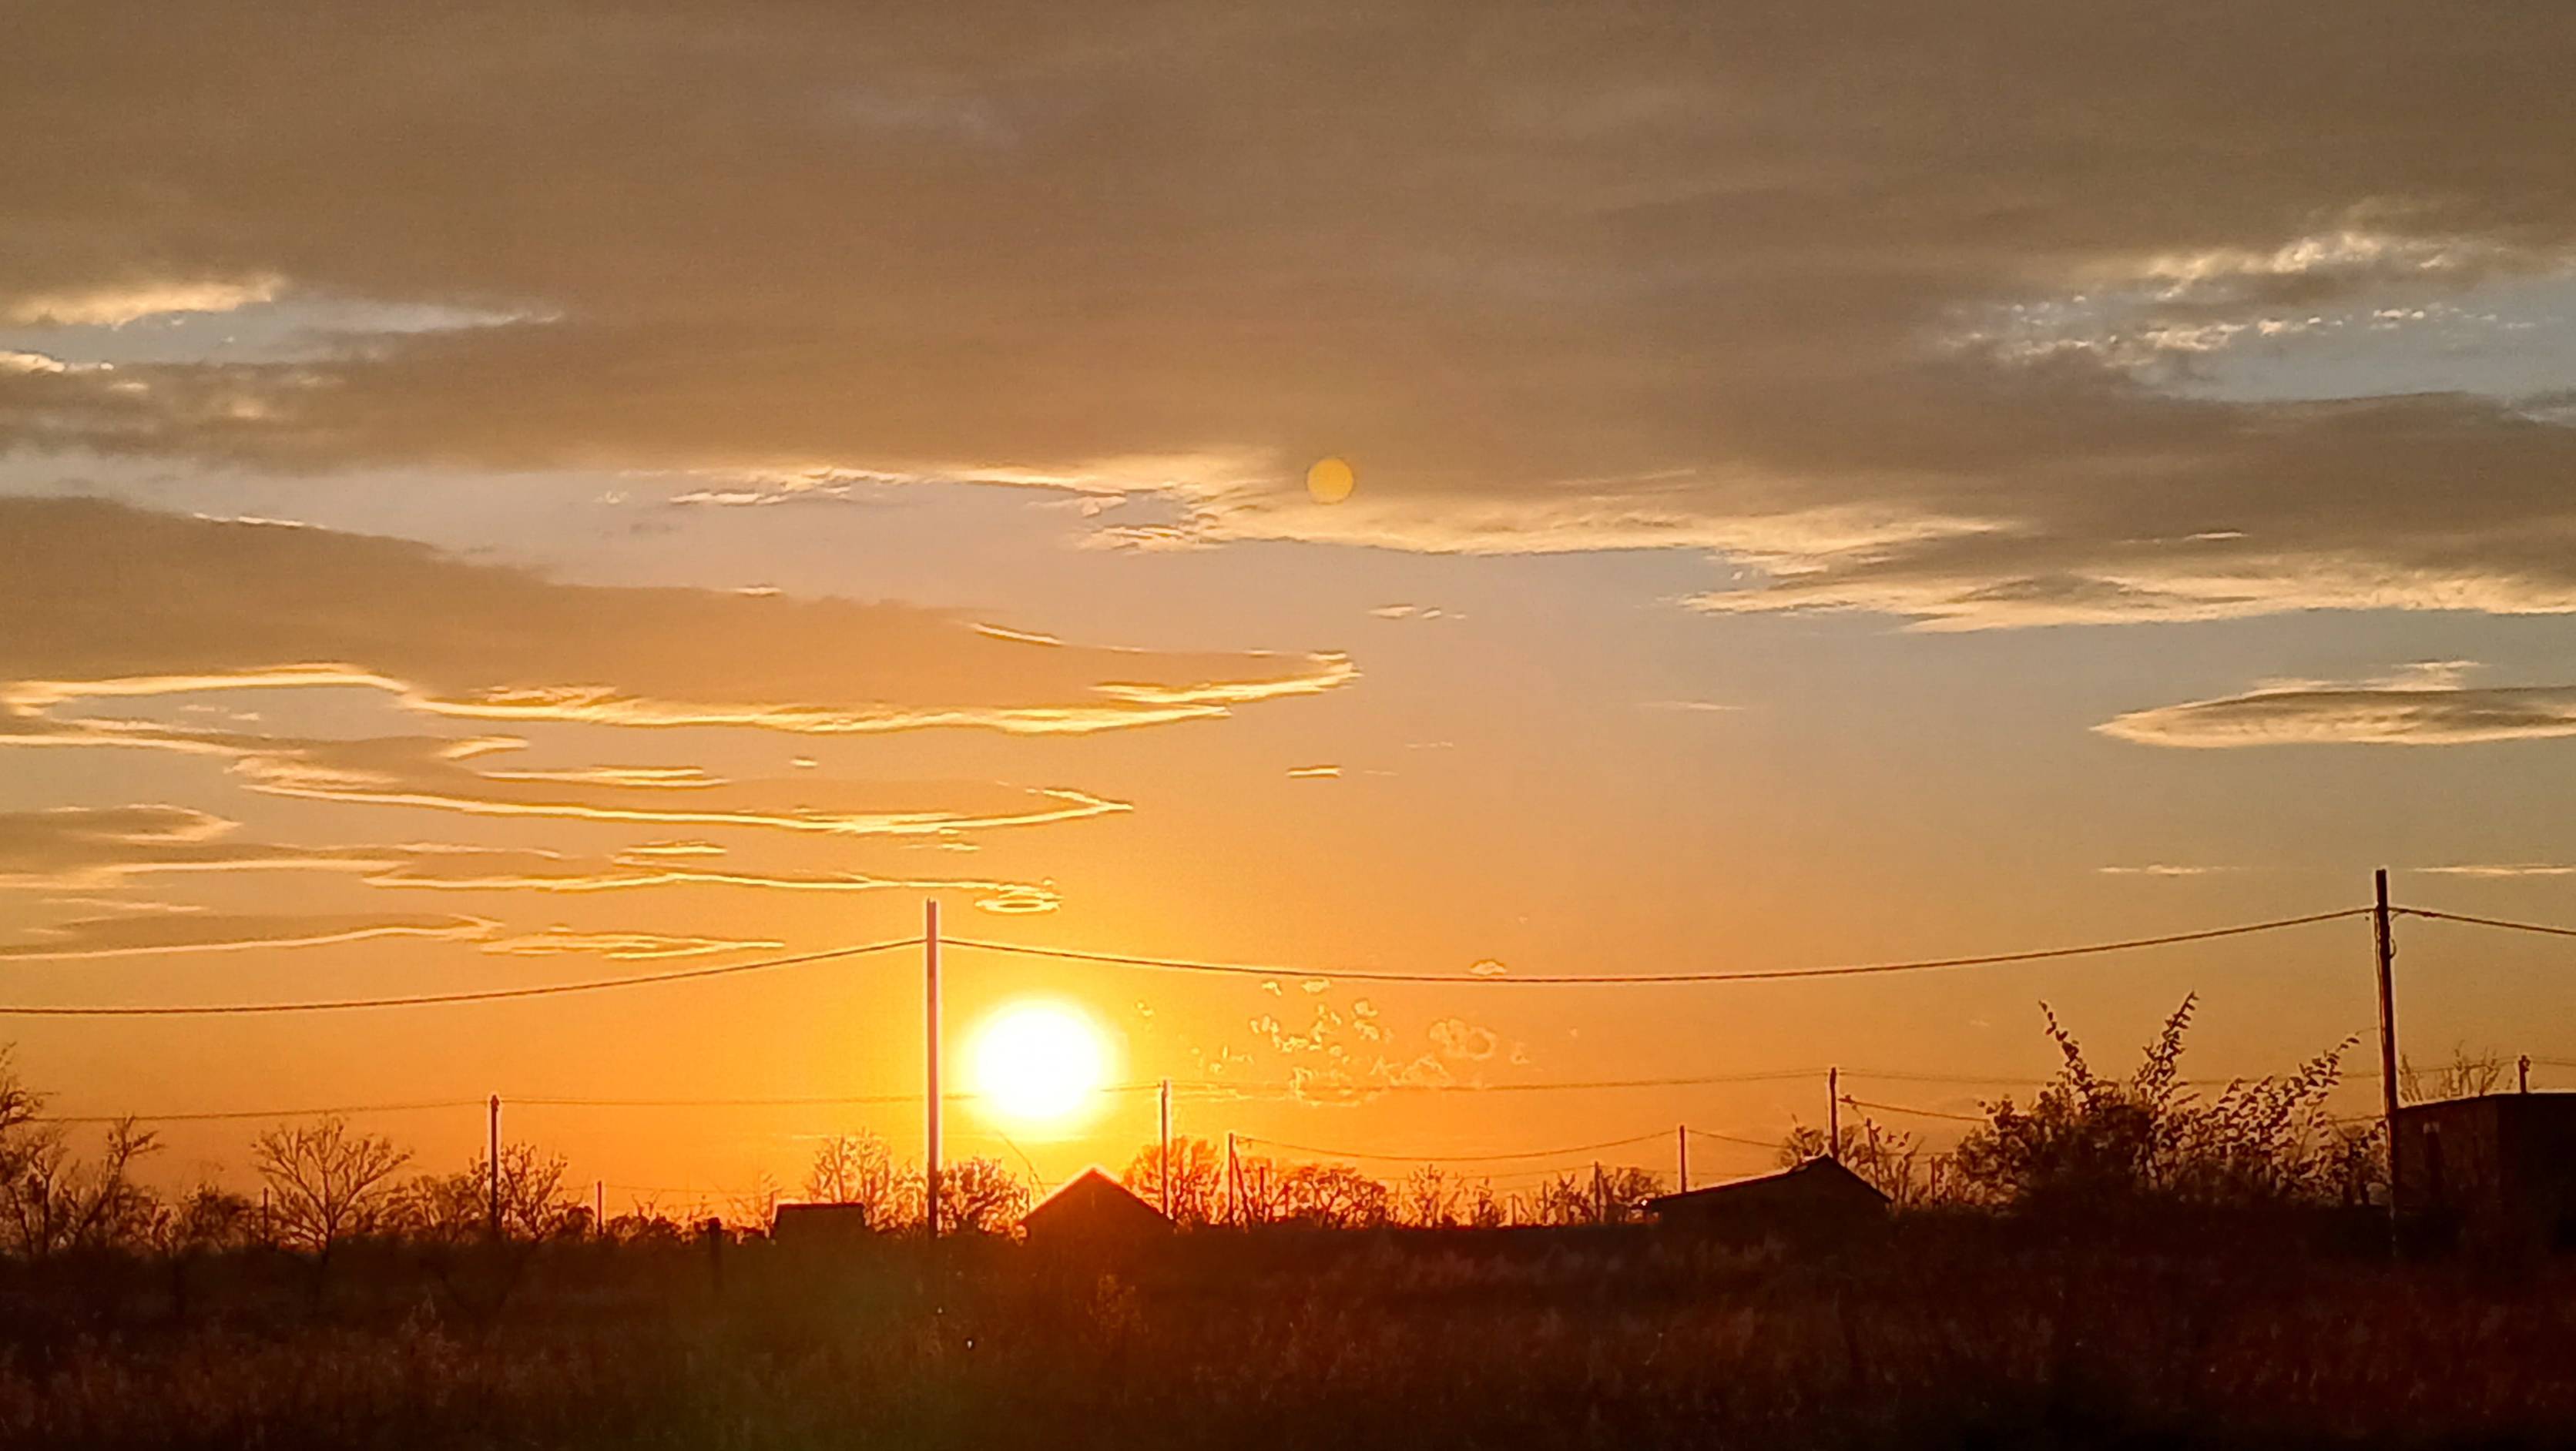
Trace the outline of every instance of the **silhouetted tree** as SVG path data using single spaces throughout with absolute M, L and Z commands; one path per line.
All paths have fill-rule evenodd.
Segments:
M 406 1235 L 447 1242 L 463 1242 L 487 1236 L 493 1231 L 490 1159 L 480 1155 L 467 1167 L 448 1174 L 423 1174 L 397 1187 L 388 1198 L 388 1224 Z M 563 1181 L 568 1165 L 564 1156 L 544 1154 L 528 1144 L 504 1144 L 500 1154 L 499 1231 L 504 1238 L 532 1240 L 556 1237 L 570 1232 L 578 1207 Z
M 871 1230 L 890 1231 L 919 1217 L 917 1184 L 908 1195 L 906 1175 L 896 1166 L 886 1143 L 875 1134 L 862 1131 L 854 1134 L 835 1134 L 819 1143 L 802 1188 L 808 1200 L 859 1206 Z
M 13 1253 L 38 1259 L 65 1251 L 147 1243 L 159 1208 L 156 1197 L 129 1177 L 133 1162 L 157 1149 L 156 1137 L 128 1118 L 109 1126 L 103 1152 L 93 1161 L 75 1157 L 61 1131 L 50 1126 L 22 1134 L 9 1152 L 8 1179 L 0 1184 L 0 1226 Z
M 2062 1068 L 2026 1109 L 2009 1098 L 1987 1105 L 1988 1122 L 1963 1138 L 1955 1159 L 1962 1188 L 1977 1197 L 2019 1204 L 2100 1205 L 2144 1196 L 2207 1203 L 2353 1200 L 2368 1172 L 2370 1134 L 2341 1128 L 2323 1110 L 2351 1040 L 2308 1061 L 2289 1077 L 2231 1081 L 2215 1101 L 2202 1102 L 2179 1075 L 2180 1058 L 2197 998 L 2187 997 L 2148 1047 L 2136 1072 L 2125 1083 L 2096 1075 L 2072 1035 L 2049 1012 L 2046 1030 L 2061 1052 Z
M 2410 1060 L 2401 1057 L 2399 1079 L 2401 1100 L 2409 1104 L 2485 1095 L 2499 1089 L 2509 1071 L 2502 1055 L 2491 1052 L 2473 1055 L 2464 1044 L 2455 1044 L 2449 1064 L 2429 1072 L 2419 1071 Z
M 1222 1153 L 1204 1139 L 1174 1138 L 1170 1147 L 1171 1212 L 1175 1221 L 1189 1226 L 1213 1223 L 1223 1210 L 1224 1170 Z M 1121 1176 L 1121 1183 L 1145 1202 L 1159 1206 L 1166 1171 L 1160 1142 L 1139 1149 Z
M 1346 1165 L 1307 1163 L 1290 1168 L 1281 1178 L 1279 1200 L 1280 1218 L 1293 1222 L 1328 1228 L 1367 1228 L 1387 1224 L 1392 1217 L 1392 1199 L 1385 1185 Z
M 1414 1227 L 1433 1228 L 1452 1227 L 1460 1223 L 1467 1196 L 1465 1187 L 1455 1177 L 1436 1165 L 1425 1165 L 1410 1172 L 1395 1188 L 1395 1216 L 1398 1222 Z
M 263 1132 L 254 1141 L 252 1161 L 271 1192 L 271 1228 L 282 1242 L 327 1257 L 338 1244 L 379 1227 L 395 1175 L 411 1156 L 383 1137 L 351 1133 L 344 1120 L 333 1117 L 309 1125 L 276 1127 Z
M 967 1233 L 1002 1233 L 1010 1230 L 1030 1207 L 1030 1187 L 999 1161 L 987 1158 L 968 1158 L 944 1165 L 939 1179 L 943 1229 Z

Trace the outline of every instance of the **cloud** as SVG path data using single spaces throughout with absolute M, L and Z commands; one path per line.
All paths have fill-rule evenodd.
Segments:
M 417 843 L 374 846 L 296 846 L 237 839 L 237 823 L 193 809 L 162 804 L 116 807 L 63 807 L 24 812 L 0 812 L 0 886 L 68 891 L 112 887 L 128 878 L 173 873 L 298 870 L 348 873 L 375 888 L 588 894 L 678 886 L 710 886 L 786 891 L 971 893 L 984 910 L 1016 914 L 1051 911 L 1061 900 L 1047 884 L 986 879 L 878 875 L 858 872 L 774 873 L 702 865 L 706 852 L 672 853 L 675 846 L 702 847 L 703 843 L 651 843 L 608 857 L 579 857 L 551 851 Z
M 2104 734 L 2143 744 L 2194 749 L 2303 744 L 2446 745 L 2576 736 L 2576 686 L 2473 687 L 2363 684 L 2292 686 L 2132 711 L 2095 727 Z
M 1328 779 L 1340 777 L 1343 773 L 1342 768 L 1334 764 L 1317 764 L 1290 768 L 1286 773 L 1290 779 Z
M 580 15 L 470 0 L 428 32 L 336 25 L 274 0 L 184 22 L 133 0 L 34 9 L 0 60 L 0 133 L 83 138 L 0 156 L 0 311 L 55 320 L 143 315 L 192 285 L 527 311 L 553 320 L 393 337 L 356 355 L 284 362 L 132 365 L 109 375 L 0 372 L 0 440 L 307 469 L 380 462 L 1016 479 L 1164 496 L 1181 519 L 1098 536 L 1134 548 L 1287 537 L 1466 552 L 1657 546 L 1718 552 L 1747 577 L 1702 599 L 1712 611 L 1867 610 L 1950 628 L 2229 617 L 2300 608 L 2576 610 L 2576 431 L 2480 390 L 2285 403 L 2191 395 L 2137 368 L 2251 346 L 2266 323 L 2450 303 L 2495 280 L 2562 277 L 2576 255 L 2575 118 L 2559 103 L 2576 46 L 2555 6 L 2489 7 L 2474 26 L 2415 0 L 2354 0 L 2329 27 L 2294 5 L 2089 8 L 1984 0 L 1936 12 L 1874 0 L 1643 5 L 1614 22 L 1529 0 L 1479 7 L 1467 48 L 1450 7 L 1403 1 L 1340 17 L 1287 9 L 1196 14 L 1121 0 L 1069 11 L 973 0 L 897 25 L 873 7 L 666 5 Z M 1363 491 L 1331 510 L 1304 503 L 1299 474 L 1327 452 L 1358 462 Z M 781 689 L 749 702 L 696 700 L 664 678 L 617 682 L 639 700 L 741 705 L 817 698 L 844 721 L 854 701 Z M 465 700 L 402 661 L 368 664 L 443 701 Z M 1105 468 L 1100 461 L 1194 456 L 1225 466 Z
M 2095 868 L 2098 874 L 2113 876 L 2130 876 L 2154 878 L 2186 878 L 2231 873 L 2241 869 L 2231 866 L 2192 864 L 2149 863 L 2138 865 L 2106 865 Z
M 2545 878 L 2576 876 L 2576 864 L 2549 862 L 2523 862 L 2519 863 L 2471 863 L 2416 867 L 2411 870 L 2424 874 L 2486 879 Z
M 618 960 L 650 960 L 780 948 L 780 941 L 680 936 L 641 932 L 581 932 L 558 926 L 541 931 L 496 938 L 481 943 L 480 950 L 486 954 L 512 956 L 599 955 Z
M 87 285 L 64 291 L 21 296 L 6 306 L 4 315 L 13 323 L 64 326 L 119 326 L 168 314 L 229 312 L 277 297 L 285 279 L 270 275 L 245 278 L 144 278 L 125 282 Z
M 213 913 L 171 912 L 101 916 L 75 919 L 29 929 L 18 942 L 0 943 L 0 961 L 54 961 L 181 953 L 318 946 L 394 937 L 470 940 L 487 935 L 493 924 L 481 919 L 460 917 L 334 915 L 229 915 Z
M 521 571 L 464 563 L 411 543 L 307 528 L 185 518 L 81 499 L 0 499 L 0 549 L 14 564 L 0 579 L 0 702 L 26 714 L 71 701 L 145 697 L 215 689 L 357 686 L 386 691 L 412 710 L 451 718 L 637 725 L 743 725 L 821 734 L 969 725 L 1025 734 L 1075 733 L 1225 715 L 1232 707 L 1335 688 L 1354 673 L 1341 656 L 1153 652 L 1072 646 L 979 628 L 944 613 L 900 606 L 676 588 L 620 588 L 558 584 Z

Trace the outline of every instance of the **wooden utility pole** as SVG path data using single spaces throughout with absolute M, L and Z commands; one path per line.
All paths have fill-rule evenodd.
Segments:
M 1677 1126 L 1676 1134 L 1678 1187 L 1680 1192 L 1687 1193 L 1690 1187 L 1688 1145 L 1688 1131 L 1686 1126 Z
M 502 1217 L 500 1140 L 501 1097 L 496 1093 L 490 1096 L 488 1106 L 488 1234 L 496 1243 L 502 1236 Z
M 935 898 L 924 901 L 925 1032 L 926 1062 L 925 1216 L 928 1237 L 935 1240 L 941 1232 L 942 1128 L 941 1069 L 941 1014 L 939 904 Z
M 1235 1130 L 1228 1129 L 1226 1137 L 1227 1213 L 1229 1222 L 1240 1228 L 1243 1223 Z
M 2518 1058 L 2518 1093 L 2529 1094 L 2529 1071 L 2532 1060 L 2527 1053 Z
M 1173 1213 L 1171 1121 L 1171 1082 L 1168 1077 L 1160 1081 L 1159 1098 L 1160 1144 L 1157 1176 L 1160 1189 L 1160 1209 L 1167 1221 Z
M 595 1180 L 594 1189 L 594 1211 L 593 1236 L 604 1237 L 606 1232 L 606 1219 L 604 1209 L 604 1180 Z
M 2373 911 L 2384 1113 L 2389 1187 L 2389 1208 L 2393 1227 L 2398 1213 L 2398 1162 L 2397 1121 L 2399 1106 L 2398 1066 L 2399 1060 L 2394 1014 L 2393 969 L 2395 950 L 2386 868 L 2375 872 L 2375 903 Z
M 1606 1188 L 1601 1164 L 1596 1159 L 1592 1167 L 1594 1208 L 1596 1224 L 1607 1224 Z
M 1840 1148 L 1839 1121 L 1839 1108 L 1841 1099 L 1838 1083 L 1838 1065 L 1828 1069 L 1829 1105 L 1829 1123 L 1828 1156 L 1838 1161 Z

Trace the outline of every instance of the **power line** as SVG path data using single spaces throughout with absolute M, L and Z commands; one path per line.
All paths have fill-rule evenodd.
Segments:
M 1463 1163 L 1496 1162 L 1574 1155 L 1661 1141 L 1666 1131 L 1659 1130 L 1652 1133 L 1605 1142 L 1504 1153 L 1470 1154 L 1396 1154 L 1315 1147 L 1246 1135 L 1237 1141 L 1326 1157 L 1382 1161 L 1428 1163 Z
M 1686 1130 L 1690 1136 L 1733 1145 L 1770 1150 L 1778 1149 L 1779 1145 L 1776 1141 L 1766 1141 L 1719 1133 L 1694 1128 Z
M 1974 1123 L 1988 1122 L 1986 1115 L 1955 1113 L 1880 1102 L 1860 1100 L 1846 1096 L 1840 1101 L 1853 1107 L 1927 1118 Z
M 1799 979 L 1885 974 L 2059 959 L 2190 943 L 2285 929 L 2370 914 L 2372 908 L 2358 907 L 2209 929 L 2064 947 L 1951 958 L 1761 970 L 1628 974 L 1478 975 L 1325 969 L 1142 956 L 963 939 L 942 939 L 947 945 L 1016 955 L 1173 971 L 1263 977 L 1287 977 L 1474 986 L 1591 986 L 1681 984 Z
M 261 1119 L 289 1119 L 331 1115 L 349 1115 L 444 1110 L 483 1107 L 484 1099 L 386 1104 L 326 1106 L 255 1110 L 202 1111 L 147 1115 L 35 1115 L 32 1121 L 64 1125 L 103 1125 L 124 1123 L 130 1120 L 144 1125 L 173 1122 L 226 1121 Z
M 921 940 L 916 937 L 731 964 L 617 978 L 430 995 L 274 1003 L 207 1005 L 34 1006 L 0 1005 L 0 1016 L 55 1017 L 226 1016 L 425 1006 L 511 1000 L 721 977 L 918 946 Z
M 2533 923 L 2409 907 L 2392 908 L 2396 914 L 2427 919 L 2555 936 L 2576 938 L 2576 928 Z

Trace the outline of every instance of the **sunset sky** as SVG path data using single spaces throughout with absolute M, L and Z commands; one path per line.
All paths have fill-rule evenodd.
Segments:
M 2043 948 L 2359 906 L 2382 865 L 2408 904 L 2576 922 L 2576 8 L 2531 3 L 2159 4 L 940 4 L 191 6 L 85 0 L 0 17 L 0 993 L 11 1006 L 271 1002 L 518 986 L 717 964 L 913 935 L 932 895 L 958 937 L 1282 967 L 1228 978 L 952 951 L 947 1015 L 960 1051 L 1000 1007 L 1043 997 L 1098 1024 L 1114 1084 L 1184 1081 L 1179 1130 L 1391 1153 L 1486 1154 L 1696 1128 L 1765 1142 L 1824 1115 L 1827 1064 L 1861 1097 L 1955 1113 L 2009 1085 L 2049 1069 L 2042 1000 L 2113 1064 L 2196 990 L 2195 1074 L 2269 1073 L 2374 1026 L 2367 922 L 2124 956 L 1836 981 L 1546 989 L 1515 976 L 1776 968 Z M 68 1116 L 547 1099 L 897 1098 L 920 1084 L 919 958 L 907 951 L 699 982 L 497 1004 L 258 1017 L 9 1020 L 17 1070 Z M 818 1134 L 868 1127 L 917 1156 L 917 1105 L 513 1106 L 506 1121 L 627 1201 L 795 1185 Z M 2407 920 L 2398 971 L 2408 1052 L 2576 1059 L 2569 944 Z M 950 1146 L 1063 1178 L 1151 1137 L 1152 1094 L 1125 1091 L 1052 1128 L 956 1108 Z M 155 1176 L 246 1181 L 248 1121 L 170 1122 Z M 479 1107 L 359 1115 L 444 1167 L 479 1150 Z M 1743 1083 L 1493 1093 L 1499 1087 L 1728 1075 Z M 1761 1148 L 1708 1144 L 1699 1176 L 1766 1168 Z M 1358 984 L 1334 969 L 1456 974 L 1456 984 Z M 1324 459 L 1348 460 L 1349 496 L 1308 486 Z M 1664 1140 L 1609 1156 L 1670 1169 Z M 1885 1117 L 1946 1144 L 1956 1123 Z

